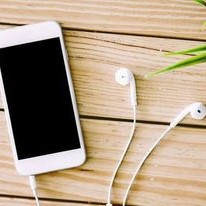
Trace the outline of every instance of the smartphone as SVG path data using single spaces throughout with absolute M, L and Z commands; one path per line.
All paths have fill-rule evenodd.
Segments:
M 23 175 L 32 175 L 79 166 L 85 161 L 85 151 L 80 123 L 76 101 L 70 72 L 68 62 L 67 53 L 64 44 L 61 28 L 57 22 L 50 21 L 18 27 L 6 30 L 0 31 L 0 83 L 11 145 L 17 171 Z

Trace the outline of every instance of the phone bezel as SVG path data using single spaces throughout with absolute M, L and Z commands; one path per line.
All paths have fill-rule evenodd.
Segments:
M 1 31 L 0 32 L 0 48 L 18 45 L 52 38 L 59 37 L 67 76 L 72 102 L 80 143 L 80 148 L 46 155 L 29 158 L 21 160 L 18 159 L 16 147 L 13 133 L 11 123 L 4 87 L 2 78 L 1 69 L 0 72 L 0 81 L 1 91 L 5 112 L 10 141 L 11 143 L 14 160 L 17 171 L 22 175 L 34 175 L 48 172 L 58 170 L 74 167 L 78 166 L 84 163 L 86 157 L 83 139 L 76 100 L 69 67 L 67 53 L 65 48 L 64 43 L 63 37 L 60 25 L 54 21 L 47 21 L 49 22 L 44 22 L 22 26 Z

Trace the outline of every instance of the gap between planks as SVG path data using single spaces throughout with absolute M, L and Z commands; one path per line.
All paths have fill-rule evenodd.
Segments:
M 28 197 L 24 196 L 19 196 L 5 195 L 1 195 L 0 193 L 0 206 L 34 206 L 35 202 L 35 199 L 33 198 Z M 82 206 L 100 206 L 105 205 L 100 203 L 85 202 L 77 201 L 73 201 L 57 200 L 44 198 L 40 198 L 40 203 L 45 206 Z

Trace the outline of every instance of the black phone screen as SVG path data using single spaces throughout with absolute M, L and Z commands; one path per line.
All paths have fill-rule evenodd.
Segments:
M 0 67 L 6 96 L 17 153 L 19 160 L 39 156 L 66 151 L 80 148 L 80 144 L 69 87 L 60 41 L 59 37 L 55 38 L 44 40 L 3 48 L 0 49 Z

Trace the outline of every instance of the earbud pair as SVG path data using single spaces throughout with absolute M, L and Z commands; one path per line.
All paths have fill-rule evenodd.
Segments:
M 128 194 L 135 178 L 144 163 L 148 157 L 164 136 L 182 120 L 190 113 L 192 117 L 192 118 L 201 120 L 202 119 L 206 116 L 206 108 L 204 104 L 200 102 L 196 102 L 191 104 L 184 109 L 180 113 L 180 114 L 176 116 L 174 120 L 170 123 L 170 125 L 165 131 L 157 140 L 145 155 L 139 164 L 130 182 L 125 194 L 123 202 L 123 206 L 125 206 Z M 136 97 L 136 90 L 135 79 L 131 71 L 125 68 L 118 70 L 115 75 L 115 78 L 117 82 L 118 83 L 125 86 L 126 85 L 130 85 L 130 87 L 131 103 L 134 109 L 134 115 L 133 128 L 128 142 L 120 160 L 113 174 L 110 184 L 108 196 L 108 200 L 106 206 L 112 206 L 111 201 L 111 191 L 113 182 L 117 172 L 124 158 L 130 144 L 132 140 L 133 135 L 134 135 L 136 119 L 136 104 L 137 106 Z

